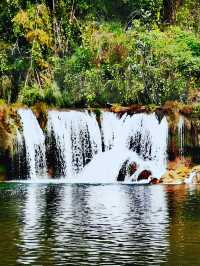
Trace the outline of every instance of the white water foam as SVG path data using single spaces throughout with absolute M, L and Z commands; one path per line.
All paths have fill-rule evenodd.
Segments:
M 75 111 L 49 111 L 48 115 L 47 134 L 50 141 L 54 138 L 57 151 L 58 158 L 53 158 L 61 161 L 60 166 L 62 174 L 59 180 L 45 179 L 46 170 L 45 149 L 45 138 L 36 118 L 30 110 L 24 109 L 20 109 L 18 112 L 21 118 L 26 149 L 28 163 L 31 180 L 27 181 L 47 182 L 88 183 L 111 183 L 116 182 L 120 170 L 125 162 L 130 165 L 136 163 L 136 171 L 130 175 L 126 173 L 124 180 L 125 183 L 132 183 L 138 181 L 138 177 L 142 171 L 146 170 L 151 172 L 151 176 L 159 179 L 166 169 L 167 159 L 168 124 L 165 116 L 160 123 L 155 114 L 137 114 L 130 116 L 126 114 L 121 117 L 113 113 L 107 112 L 102 112 L 100 119 L 100 128 L 94 113 Z M 142 180 L 138 183 L 148 183 L 150 179 Z
M 36 118 L 30 109 L 20 109 L 19 108 L 18 113 L 21 119 L 22 129 L 22 136 L 23 136 L 25 143 L 26 153 L 26 157 L 29 169 L 29 177 L 34 180 L 37 180 L 38 178 L 47 177 L 46 159 L 45 141 L 45 137 L 42 131 Z M 22 143 L 21 137 L 20 133 L 19 135 L 18 133 L 19 143 Z
M 137 166 L 137 171 L 130 177 L 126 177 L 125 181 L 136 181 L 139 174 L 144 170 L 149 170 L 152 174 L 153 177 L 160 178 L 166 169 L 167 159 L 167 151 L 168 125 L 165 116 L 162 120 L 160 124 L 155 115 L 156 114 L 138 114 L 131 116 L 126 115 L 119 119 L 116 114 L 106 112 L 102 114 L 101 121 L 102 127 L 101 127 L 105 148 L 105 152 L 98 153 L 89 165 L 88 164 L 80 175 L 84 180 L 97 180 L 105 182 L 109 180 L 111 182 L 116 181 L 117 176 L 123 163 L 128 160 L 130 163 L 135 162 Z M 136 153 L 137 149 L 137 145 L 140 150 L 139 155 Z M 133 144 L 131 149 L 131 141 Z
M 49 111 L 49 117 L 47 126 L 48 134 L 51 138 L 52 133 L 55 139 L 57 147 L 60 153 L 60 156 L 64 163 L 61 165 L 65 177 L 71 178 L 78 173 L 84 168 L 85 164 L 93 158 L 95 154 L 101 151 L 101 138 L 100 131 L 95 115 L 87 112 L 69 111 L 70 112 Z

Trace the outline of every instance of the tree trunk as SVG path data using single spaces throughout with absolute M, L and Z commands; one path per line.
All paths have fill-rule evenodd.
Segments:
M 168 24 L 174 24 L 176 20 L 176 14 L 179 7 L 183 4 L 183 0 L 163 0 L 163 10 L 162 19 L 163 23 Z

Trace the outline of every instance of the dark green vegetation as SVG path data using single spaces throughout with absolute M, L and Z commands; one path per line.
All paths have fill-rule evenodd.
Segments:
M 21 102 L 30 106 L 41 101 L 51 105 L 62 107 L 79 106 L 104 106 L 108 103 L 118 103 L 126 105 L 133 103 L 152 104 L 162 104 L 168 100 L 175 100 L 186 102 L 198 100 L 200 79 L 200 0 L 77 0 L 1 0 L 0 5 L 0 96 L 6 103 Z

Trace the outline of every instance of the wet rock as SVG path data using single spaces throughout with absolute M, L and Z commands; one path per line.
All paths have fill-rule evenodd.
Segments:
M 188 178 L 185 179 L 185 183 L 200 184 L 200 165 L 196 166 L 192 168 L 190 173 L 188 177 Z
M 164 116 L 164 112 L 160 109 L 157 109 L 155 112 L 155 114 L 159 122 L 159 124 L 162 120 Z
M 200 184 L 200 173 L 195 173 L 195 177 L 194 175 L 192 182 L 194 184 Z
M 159 184 L 160 182 L 161 181 L 157 178 L 152 178 L 150 182 L 150 184 Z
M 137 168 L 137 164 L 135 162 L 131 162 L 130 164 L 129 160 L 126 160 L 123 164 L 119 172 L 117 179 L 117 181 L 124 181 L 126 176 L 130 176 L 129 177 L 133 175 L 136 172 Z
M 192 167 L 192 163 L 191 158 L 188 158 L 178 157 L 173 161 L 169 161 L 168 163 L 167 170 L 163 176 L 161 177 L 160 181 L 165 184 L 179 184 L 184 183 L 185 177 L 186 179 L 189 175 L 191 171 Z
M 121 116 L 126 113 L 130 115 L 137 113 L 143 113 L 148 112 L 147 107 L 142 105 L 136 104 L 134 104 L 129 106 L 123 107 L 125 106 L 115 105 L 117 104 L 113 105 L 112 106 L 110 110 L 112 110 L 110 111 L 118 114 Z
M 7 180 L 6 179 L 6 173 L 7 169 L 6 169 L 5 165 L 0 163 L 0 182 Z
M 137 180 L 139 181 L 142 180 L 146 180 L 152 175 L 151 171 L 147 170 L 143 170 L 139 175 Z
M 129 162 L 127 159 L 122 165 L 118 175 L 117 180 L 117 181 L 121 182 L 119 181 L 124 181 L 126 176 L 128 164 Z
M 49 167 L 47 172 L 48 176 L 48 177 L 52 178 L 54 176 L 54 172 L 53 167 Z
M 190 171 L 190 168 L 185 166 L 180 166 L 176 168 L 178 169 L 170 170 L 166 171 L 166 172 L 161 178 L 161 182 L 163 182 L 165 184 L 179 184 L 184 183 L 185 178 L 189 175 Z
M 34 104 L 36 105 L 32 107 L 32 111 L 33 111 L 41 127 L 41 128 L 45 128 L 47 123 L 48 117 L 48 106 L 44 103 L 36 103 L 38 104 Z
M 128 172 L 129 176 L 131 176 L 136 172 L 137 168 L 137 164 L 134 162 L 130 164 L 129 164 L 128 168 Z

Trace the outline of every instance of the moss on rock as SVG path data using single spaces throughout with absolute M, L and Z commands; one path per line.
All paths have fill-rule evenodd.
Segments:
M 36 104 L 31 108 L 37 119 L 42 129 L 44 129 L 46 126 L 48 118 L 48 105 L 44 104 L 46 103 L 41 102 Z
M 17 122 L 16 124 L 17 118 L 16 110 L 14 109 L 10 106 L 5 105 L 1 105 L 0 108 L 0 150 L 3 151 L 8 151 L 12 152 L 13 148 L 13 144 L 15 139 L 17 127 Z
M 189 175 L 191 171 L 192 167 L 192 163 L 190 158 L 175 158 L 177 159 L 171 162 L 169 161 L 168 163 L 167 170 L 163 176 L 161 177 L 160 181 L 165 184 L 177 184 L 184 183 L 185 177 L 186 179 Z

